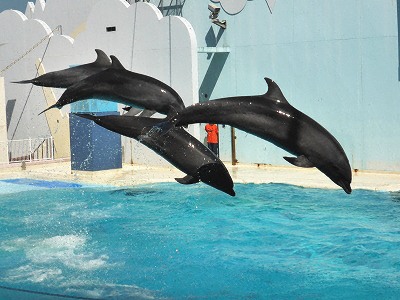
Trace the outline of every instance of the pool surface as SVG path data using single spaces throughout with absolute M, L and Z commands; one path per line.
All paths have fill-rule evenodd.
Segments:
M 309 189 L 279 184 L 236 184 L 237 197 L 231 197 L 201 184 L 187 186 L 171 183 L 138 186 L 130 188 L 86 187 L 54 184 L 50 187 L 0 181 L 0 190 L 8 191 L 0 195 L 0 299 L 277 299 L 400 299 L 400 193 L 377 192 L 356 190 L 350 196 L 339 190 Z

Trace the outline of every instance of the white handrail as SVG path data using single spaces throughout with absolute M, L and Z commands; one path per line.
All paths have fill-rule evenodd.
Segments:
M 33 139 L 31 138 L 27 139 L 15 140 L 8 140 L 8 152 L 9 163 L 28 161 L 53 160 L 54 158 L 54 141 L 53 137 L 46 137 L 44 138 L 37 138 Z

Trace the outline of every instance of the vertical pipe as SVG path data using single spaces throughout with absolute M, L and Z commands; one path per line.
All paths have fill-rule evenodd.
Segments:
M 130 151 L 131 149 L 130 154 L 130 164 L 132 165 L 134 164 L 133 157 L 133 143 L 131 138 L 130 140 Z
M 0 163 L 8 163 L 9 161 L 9 149 L 8 144 L 9 142 L 7 136 L 7 130 L 6 105 L 5 90 L 4 77 L 0 77 Z
M 235 128 L 233 127 L 231 127 L 231 147 L 232 161 L 232 165 L 236 165 L 238 161 L 237 162 L 236 155 L 236 143 Z
M 52 161 L 54 159 L 55 147 L 54 139 L 55 138 L 51 137 L 52 153 L 51 151 L 52 155 Z
M 29 138 L 29 160 L 31 163 L 32 159 L 32 140 L 33 139 Z

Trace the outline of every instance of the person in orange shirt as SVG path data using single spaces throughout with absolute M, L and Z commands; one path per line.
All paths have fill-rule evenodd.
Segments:
M 215 124 L 208 124 L 205 126 L 205 130 L 207 133 L 207 138 L 208 148 L 212 151 L 218 156 L 219 155 L 218 139 L 218 126 Z

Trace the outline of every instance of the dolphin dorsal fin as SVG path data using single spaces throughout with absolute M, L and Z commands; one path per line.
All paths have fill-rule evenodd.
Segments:
M 107 55 L 103 51 L 99 49 L 95 49 L 97 56 L 97 57 L 94 63 L 100 65 L 104 65 L 109 66 L 111 64 L 110 60 Z
M 122 64 L 118 59 L 116 56 L 112 55 L 110 55 L 110 56 L 112 63 L 112 68 L 117 69 L 121 69 L 125 70 L 124 66 Z
M 287 101 L 279 87 L 272 79 L 266 77 L 264 78 L 267 83 L 268 87 L 268 90 L 266 94 L 264 94 L 264 97 L 274 100 L 279 100 L 279 101 L 284 103 L 288 103 L 288 101 Z

